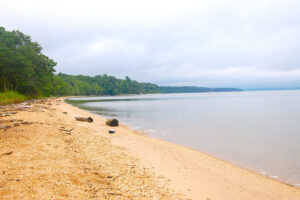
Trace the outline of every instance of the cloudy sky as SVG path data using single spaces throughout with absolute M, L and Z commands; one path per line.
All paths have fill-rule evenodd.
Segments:
M 133 79 L 145 82 L 151 82 L 163 85 L 191 85 L 215 87 L 263 88 L 278 87 L 300 87 L 300 0 L 184 0 L 180 1 L 174 0 L 95 0 L 73 1 L 63 0 L 0 0 L 0 25 L 9 30 L 17 29 L 31 36 L 33 40 L 39 42 L 43 48 L 43 52 L 58 63 L 56 71 L 71 74 L 95 75 L 104 73 L 122 78 L 127 75 Z

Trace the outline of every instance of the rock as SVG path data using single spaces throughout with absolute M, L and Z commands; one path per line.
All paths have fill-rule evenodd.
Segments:
M 110 134 L 114 134 L 116 131 L 112 129 L 110 129 L 109 132 Z
M 110 119 L 106 121 L 106 124 L 109 126 L 115 127 L 119 125 L 119 121 L 116 119 Z
M 85 118 L 86 117 L 75 117 L 75 118 L 77 121 L 88 122 L 90 123 L 93 122 L 93 118 L 89 117 Z

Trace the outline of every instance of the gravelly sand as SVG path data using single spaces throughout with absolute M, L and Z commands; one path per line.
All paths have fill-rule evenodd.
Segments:
M 138 133 L 123 125 L 116 128 L 116 134 L 108 134 L 109 127 L 105 125 L 105 119 L 56 100 L 39 101 L 30 105 L 2 108 L 1 113 L 7 113 L 12 110 L 18 112 L 9 116 L 0 117 L 0 127 L 8 125 L 13 126 L 5 130 L 0 128 L 0 199 L 186 199 L 191 198 L 196 200 L 207 199 L 213 200 L 222 199 L 272 199 L 277 200 L 300 199 L 300 190 L 296 188 L 233 165 L 197 151 L 181 146 L 148 137 Z M 92 123 L 80 122 L 75 120 L 75 116 L 91 116 L 96 120 Z

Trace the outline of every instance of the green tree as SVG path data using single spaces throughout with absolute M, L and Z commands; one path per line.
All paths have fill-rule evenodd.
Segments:
M 41 53 L 42 48 L 39 44 L 31 40 L 30 36 L 26 35 L 19 31 L 7 31 L 2 27 L 0 27 L 0 70 L 1 76 L 0 87 L 0 91 L 15 90 L 19 91 L 23 93 L 35 96 L 40 95 L 49 95 L 51 90 L 51 82 L 54 71 L 55 62 L 46 56 Z

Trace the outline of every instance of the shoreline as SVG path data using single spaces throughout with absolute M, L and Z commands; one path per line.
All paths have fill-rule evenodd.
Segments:
M 5 199 L 87 199 L 103 199 L 107 197 L 111 199 L 197 199 L 213 200 L 224 199 L 270 199 L 295 200 L 300 199 L 300 189 L 295 186 L 286 184 L 270 177 L 248 170 L 194 149 L 147 136 L 140 133 L 123 124 L 118 127 L 114 127 L 116 134 L 108 134 L 109 127 L 105 125 L 105 118 L 73 106 L 64 102 L 64 98 L 60 98 L 61 102 L 51 99 L 29 104 L 24 107 L 17 108 L 17 113 L 10 116 L 0 118 L 2 121 L 0 126 L 7 125 L 21 121 L 19 126 L 13 126 L 5 130 L 0 130 L 0 154 L 2 174 L 0 174 L 0 198 Z M 93 117 L 94 123 L 79 122 L 75 120 L 75 116 Z
M 259 172 L 253 169 L 250 169 L 246 167 L 241 166 L 232 162 L 221 158 L 217 156 L 204 151 L 203 151 L 190 147 L 180 144 L 170 142 L 150 135 L 151 134 L 143 131 L 145 130 L 138 130 L 130 127 L 129 125 L 123 124 L 124 125 L 128 128 L 133 130 L 134 132 L 138 132 L 145 137 L 151 138 L 156 140 L 160 140 L 161 142 L 165 142 L 173 145 L 177 145 L 178 147 L 190 149 L 188 150 L 193 151 L 203 154 L 204 154 L 215 159 L 219 160 L 231 165 L 239 168 L 243 170 L 250 171 L 248 172 L 254 173 L 258 175 L 263 176 L 274 181 L 276 181 L 289 186 L 293 187 L 297 189 L 300 189 L 300 184 L 293 184 L 278 178 L 275 178 L 272 176 L 267 175 L 267 173 L 265 174 Z M 98 115 L 96 114 L 90 113 L 93 115 Z M 105 118 L 106 117 L 100 116 L 101 117 Z
M 250 172 L 267 178 L 295 188 L 300 190 L 300 184 L 295 184 L 289 183 L 289 182 L 282 179 L 276 178 L 267 174 L 260 173 L 260 172 L 253 169 L 250 169 L 246 167 L 241 166 L 232 162 L 221 158 L 208 152 L 203 151 L 187 146 L 180 144 L 167 141 L 151 135 L 151 133 L 149 133 L 145 130 L 131 127 L 131 126 L 125 123 L 121 123 L 122 126 L 131 130 L 136 133 L 141 134 L 142 136 L 163 142 L 173 145 L 177 145 L 180 148 L 186 148 L 190 150 L 190 151 L 194 151 L 199 153 L 204 154 L 215 159 L 219 160 L 231 165 Z M 79 109 L 89 113 L 94 116 L 100 117 L 100 118 L 104 119 L 108 119 L 107 117 L 93 113 L 93 112 L 84 109 L 71 104 L 66 101 L 69 97 L 68 97 L 64 99 L 65 103 Z M 241 91 L 244 92 L 246 91 Z
M 145 138 L 141 140 L 148 140 L 155 141 L 153 142 L 160 144 L 158 145 L 164 144 L 167 146 L 171 146 L 177 149 L 181 149 L 181 150 L 189 152 L 193 152 L 193 154 L 198 154 L 221 163 L 224 165 L 228 165 L 229 167 L 237 169 L 253 175 L 267 180 L 267 182 L 269 181 L 284 185 L 287 187 L 290 187 L 300 192 L 299 187 L 266 175 L 260 174 L 260 173 L 253 170 L 242 167 L 239 166 L 230 162 L 219 158 L 215 156 L 208 153 L 199 151 L 199 150 L 188 147 L 178 144 L 172 143 L 159 139 L 160 138 L 151 137 L 148 135 L 137 130 L 133 129 L 130 126 L 123 124 L 120 125 L 125 128 L 130 130 L 131 132 L 138 133 L 138 135 L 131 135 L 133 136 Z M 128 143 L 124 144 L 124 139 L 116 138 L 112 141 L 112 143 L 125 148 L 130 146 Z M 145 160 L 144 155 L 134 153 L 132 154 L 142 160 L 144 165 L 150 165 L 149 160 Z M 98 117 L 102 119 L 106 119 L 105 117 L 95 114 L 86 110 L 84 110 L 86 112 L 93 116 Z M 189 190 L 186 194 L 187 196 L 193 198 L 191 199 L 195 199 L 197 198 L 195 194 L 189 194 L 190 192 Z M 172 187 L 176 190 L 181 189 L 174 183 Z M 155 173 L 161 174 L 163 173 L 161 169 L 157 169 Z M 131 151 L 135 151 L 135 147 L 131 147 Z M 83 110 L 83 109 L 74 106 L 78 109 Z M 152 168 L 157 168 L 157 165 Z M 74 105 L 69 104 L 68 105 L 72 106 Z M 300 198 L 300 194 L 299 192 L 299 196 Z M 171 178 L 172 176 L 168 177 Z

